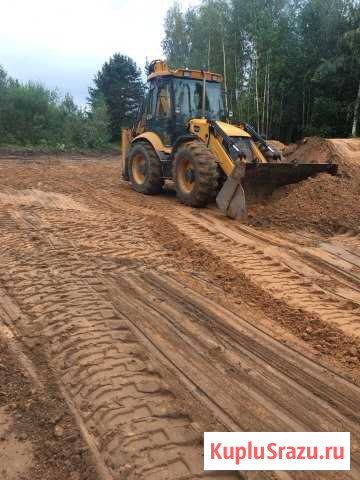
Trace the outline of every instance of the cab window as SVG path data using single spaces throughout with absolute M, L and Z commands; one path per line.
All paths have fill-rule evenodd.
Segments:
M 156 103 L 155 113 L 155 117 L 158 118 L 170 117 L 171 113 L 171 100 L 169 84 L 161 86 L 158 87 L 158 93 Z
M 190 118 L 199 118 L 202 114 L 203 81 L 192 79 L 175 79 L 174 85 L 175 95 L 175 110 L 178 116 L 186 121 Z M 225 114 L 222 89 L 221 88 L 221 84 L 214 82 L 207 82 L 206 85 L 205 108 L 205 115 L 207 119 L 217 120 L 224 119 Z

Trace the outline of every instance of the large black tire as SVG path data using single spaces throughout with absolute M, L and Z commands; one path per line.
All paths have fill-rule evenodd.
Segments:
M 136 191 L 144 194 L 153 195 L 159 193 L 164 185 L 164 181 L 161 163 L 156 153 L 149 143 L 142 142 L 134 145 L 130 150 L 128 156 L 128 173 L 132 188 Z
M 182 203 L 194 207 L 203 207 L 212 202 L 215 198 L 218 191 L 219 178 L 216 159 L 209 149 L 205 145 L 198 141 L 192 141 L 186 143 L 180 147 L 175 156 L 173 167 L 173 178 L 175 185 L 177 196 Z

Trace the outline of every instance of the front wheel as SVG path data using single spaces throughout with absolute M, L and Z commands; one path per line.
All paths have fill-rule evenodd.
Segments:
M 204 207 L 215 199 L 218 189 L 218 172 L 216 159 L 209 149 L 203 144 L 198 141 L 191 141 L 181 146 L 175 156 L 173 168 L 173 178 L 175 185 L 177 196 L 182 203 L 194 207 Z
M 133 189 L 141 193 L 151 195 L 159 193 L 163 187 L 164 183 L 162 168 L 160 161 L 156 153 L 150 145 L 145 143 L 135 144 L 129 151 L 128 160 L 128 172 L 130 181 Z

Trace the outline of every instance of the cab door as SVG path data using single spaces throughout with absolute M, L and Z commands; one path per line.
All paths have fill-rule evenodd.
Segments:
M 150 83 L 150 87 L 146 90 L 142 105 L 138 113 L 137 118 L 135 125 L 135 129 L 136 135 L 140 135 L 150 128 L 149 127 L 148 123 L 152 116 L 151 114 L 152 108 L 152 101 L 154 89 L 154 85 Z
M 161 139 L 165 146 L 171 146 L 172 140 L 171 136 L 172 126 L 173 112 L 172 91 L 170 79 L 161 79 L 157 79 L 156 85 L 153 91 L 151 100 L 152 104 L 151 113 L 148 117 L 147 126 L 148 124 L 148 129 L 156 133 Z

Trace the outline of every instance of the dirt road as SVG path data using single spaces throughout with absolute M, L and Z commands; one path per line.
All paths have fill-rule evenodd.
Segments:
M 258 228 L 225 219 L 212 207 L 199 211 L 180 206 L 170 189 L 158 197 L 146 197 L 136 193 L 120 179 L 116 158 L 40 158 L 0 160 L 0 318 L 17 346 L 15 357 L 23 355 L 34 372 L 48 370 L 89 452 L 88 469 L 79 466 L 76 479 L 86 479 L 94 465 L 99 479 L 137 479 L 234 478 L 325 479 L 360 478 L 360 400 L 360 239 L 356 229 L 343 228 L 330 235 L 314 228 L 285 230 L 274 227 Z M 352 471 L 343 473 L 309 472 L 214 473 L 202 471 L 202 432 L 210 430 L 259 431 L 352 431 Z M 2 331 L 3 342 L 8 342 L 8 336 Z

